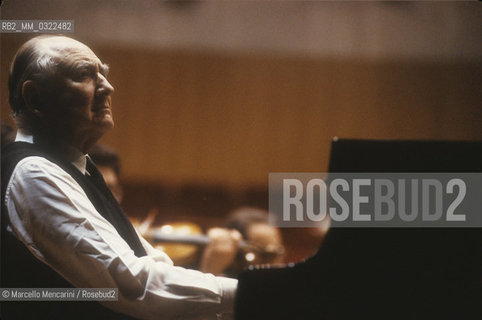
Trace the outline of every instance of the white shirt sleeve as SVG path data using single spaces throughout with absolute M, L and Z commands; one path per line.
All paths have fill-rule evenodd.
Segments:
M 76 287 L 108 288 L 116 286 L 119 290 L 119 300 L 115 302 L 104 302 L 110 308 L 143 319 L 216 319 L 215 313 L 232 312 L 234 297 L 238 280 L 221 277 L 173 266 L 171 259 L 164 252 L 154 249 L 141 236 L 141 241 L 149 255 L 142 257 L 137 257 L 111 224 L 97 212 L 78 183 L 68 174 L 55 164 L 41 157 L 27 157 L 18 163 L 9 182 L 6 192 L 5 201 L 12 229 L 17 238 L 22 241 L 37 258 L 50 266 Z

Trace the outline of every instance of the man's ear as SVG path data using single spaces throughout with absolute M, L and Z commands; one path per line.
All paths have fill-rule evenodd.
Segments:
M 22 96 L 26 106 L 30 113 L 34 114 L 39 117 L 41 116 L 41 112 L 40 101 L 38 91 L 38 89 L 35 83 L 31 80 L 28 80 L 23 83 L 22 88 Z

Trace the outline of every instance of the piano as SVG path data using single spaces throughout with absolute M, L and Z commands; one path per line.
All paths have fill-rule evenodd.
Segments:
M 331 228 L 316 254 L 300 263 L 280 268 L 252 268 L 240 274 L 235 306 L 235 320 L 285 320 L 404 319 L 482 319 L 482 228 Z M 328 172 L 453 172 L 482 173 L 482 142 L 470 141 L 402 141 L 333 139 Z

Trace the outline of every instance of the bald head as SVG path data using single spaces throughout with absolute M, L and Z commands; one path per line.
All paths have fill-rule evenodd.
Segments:
M 41 132 L 64 139 L 77 140 L 79 135 L 95 136 L 98 138 L 109 129 L 113 127 L 113 121 L 110 109 L 110 95 L 114 90 L 106 78 L 108 68 L 99 59 L 90 48 L 78 41 L 64 36 L 40 36 L 32 39 L 22 45 L 15 56 L 11 66 L 9 78 L 9 100 L 18 126 L 35 134 Z
M 58 56 L 61 54 L 62 48 L 59 44 L 69 42 L 84 45 L 79 42 L 69 38 L 61 36 L 47 36 L 43 35 L 31 39 L 22 45 L 17 52 L 11 64 L 9 78 L 9 101 L 15 116 L 23 117 L 27 111 L 22 94 L 22 87 L 24 82 L 28 80 L 34 80 L 40 82 L 46 79 L 48 75 L 52 74 L 56 65 Z

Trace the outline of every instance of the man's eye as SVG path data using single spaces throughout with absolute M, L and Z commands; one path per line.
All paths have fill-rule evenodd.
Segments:
M 92 72 L 89 70 L 84 70 L 81 72 L 81 76 L 82 78 L 93 77 L 93 72 Z
M 96 73 L 89 69 L 80 69 L 75 71 L 74 74 L 74 80 L 79 81 L 83 81 L 90 78 L 94 78 Z

